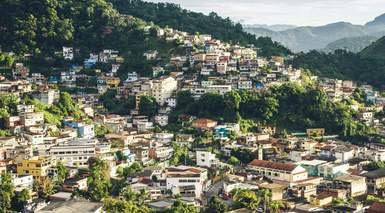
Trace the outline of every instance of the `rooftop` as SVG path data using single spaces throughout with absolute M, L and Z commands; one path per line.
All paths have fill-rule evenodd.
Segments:
M 268 161 L 262 160 L 258 160 L 256 159 L 249 163 L 249 166 L 256 167 L 260 167 L 273 169 L 286 171 L 290 171 L 290 172 L 294 170 L 297 166 L 297 165 L 289 163 L 281 163 Z
M 385 177 L 385 168 L 381 169 L 379 169 L 372 171 L 362 174 L 362 176 L 369 178 L 378 178 Z

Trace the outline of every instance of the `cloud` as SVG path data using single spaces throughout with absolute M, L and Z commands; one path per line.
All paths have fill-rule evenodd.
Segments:
M 149 0 L 155 2 L 170 2 L 178 4 L 190 10 L 202 12 L 207 14 L 212 11 L 216 12 L 222 16 L 229 17 L 235 21 L 242 21 L 248 24 L 283 24 L 306 25 L 321 25 L 340 21 L 344 21 L 359 24 L 363 24 L 374 19 L 375 16 L 385 13 L 385 0 Z

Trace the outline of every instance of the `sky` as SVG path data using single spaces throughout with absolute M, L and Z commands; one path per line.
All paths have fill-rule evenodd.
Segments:
M 287 24 L 301 26 L 318 26 L 341 21 L 350 22 L 354 24 L 363 24 L 374 19 L 375 17 L 385 13 L 385 0 L 146 0 L 154 2 L 170 2 L 182 5 L 182 7 L 193 11 L 202 12 L 206 14 L 213 11 L 224 17 L 229 17 L 233 20 L 245 24 Z

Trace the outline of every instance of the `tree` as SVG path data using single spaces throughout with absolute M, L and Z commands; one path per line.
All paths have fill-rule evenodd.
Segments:
M 141 96 L 139 106 L 139 111 L 141 115 L 145 115 L 149 117 L 151 117 L 155 115 L 157 111 L 158 107 L 158 106 L 154 97 L 148 96 Z
M 176 97 L 177 102 L 176 106 L 177 110 L 184 110 L 190 105 L 194 102 L 194 98 L 193 98 L 191 93 L 188 89 L 187 91 L 181 91 L 177 93 L 177 99 Z
M 258 191 L 259 196 L 262 198 L 264 207 L 264 212 L 266 212 L 268 206 L 270 205 L 272 193 L 271 192 L 269 189 L 262 189 Z
M 187 204 L 179 199 L 175 201 L 170 209 L 166 210 L 167 213 L 197 213 L 199 212 L 198 208 L 193 205 L 189 204 Z
M 89 177 L 87 182 L 88 184 L 88 194 L 92 201 L 99 201 L 108 196 L 109 192 L 110 185 L 110 181 L 108 167 L 107 163 L 105 161 L 98 159 L 89 160 L 89 161 L 91 173 Z
M 12 207 L 12 209 L 18 211 L 18 212 L 22 212 L 23 210 L 23 208 L 31 198 L 30 191 L 27 189 L 23 189 L 23 190 L 17 193 L 16 194 L 13 198 Z
M 9 209 L 10 211 L 12 198 L 14 195 L 14 186 L 13 184 L 11 175 L 8 173 L 4 173 L 1 175 L 0 186 L 0 212 L 8 212 Z
M 103 202 L 103 208 L 106 212 L 121 213 L 119 212 L 132 213 L 148 213 L 150 212 L 148 208 L 145 206 L 141 206 L 136 203 L 132 201 L 121 200 L 110 198 L 105 198 Z
M 59 161 L 56 166 L 57 172 L 57 183 L 58 185 L 62 185 L 66 179 L 67 178 L 68 170 L 63 164 L 63 163 Z
M 46 177 L 41 177 L 35 180 L 34 183 L 34 191 L 38 192 L 38 196 L 41 198 L 46 199 L 48 198 L 48 196 L 54 193 L 54 184 L 52 180 L 48 177 L 44 176 Z
M 227 163 L 235 166 L 240 164 L 240 163 L 239 159 L 234 156 L 232 156 L 228 159 Z
M 272 201 L 269 205 L 269 209 L 270 209 L 272 213 L 279 213 L 281 208 L 285 207 L 283 206 L 285 205 L 281 202 L 283 201 Z
M 239 110 L 240 103 L 241 99 L 240 95 L 235 91 L 231 91 L 231 92 L 225 94 L 224 99 L 224 112 L 223 116 L 225 121 L 229 122 L 238 123 L 240 119 Z
M 228 206 L 219 198 L 216 196 L 215 196 L 211 198 L 209 202 L 208 207 L 205 212 L 210 213 L 223 213 L 227 211 L 228 210 Z
M 246 189 L 242 189 L 236 188 L 238 189 L 235 189 L 231 192 L 233 199 L 235 202 L 236 206 L 241 207 L 245 207 L 253 211 L 255 211 L 259 208 L 258 207 L 261 200 L 257 193 L 253 191 Z

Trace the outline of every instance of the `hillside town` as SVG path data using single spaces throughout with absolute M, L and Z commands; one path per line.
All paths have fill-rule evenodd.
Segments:
M 280 128 L 266 123 L 246 123 L 238 119 L 232 122 L 202 113 L 187 113 L 183 107 L 190 103 L 181 100 L 187 93 L 192 100 L 203 99 L 208 93 L 223 96 L 233 92 L 244 93 L 269 94 L 270 89 L 289 84 L 304 87 L 311 85 L 324 92 L 332 103 L 346 102 L 355 115 L 353 119 L 374 132 L 379 136 L 385 135 L 383 107 L 385 100 L 381 93 L 369 85 L 356 83 L 352 81 L 317 77 L 307 70 L 294 68 L 289 62 L 291 57 L 274 56 L 270 58 L 260 57 L 258 48 L 224 42 L 205 34 L 190 34 L 170 28 L 146 27 L 145 32 L 165 41 L 177 43 L 179 50 L 165 56 L 159 49 L 147 49 L 142 58 L 153 65 L 149 76 L 142 76 L 134 70 L 124 70 L 127 74 L 121 75 L 124 58 L 117 50 L 107 49 L 100 52 L 91 52 L 80 64 L 75 62 L 80 50 L 75 47 L 64 47 L 57 54 L 71 65 L 67 71 L 61 71 L 56 75 L 31 72 L 27 63 L 17 62 L 12 69 L 12 75 L 0 77 L 0 113 L 2 120 L 0 143 L 0 168 L 3 174 L 0 188 L 5 194 L 7 185 L 12 186 L 12 193 L 17 195 L 17 204 L 20 212 L 120 212 L 116 210 L 106 211 L 110 199 L 134 195 L 142 207 L 149 211 L 160 212 L 174 208 L 176 202 L 182 202 L 203 212 L 208 207 L 214 212 L 384 212 L 385 172 L 385 144 L 373 137 L 370 142 L 353 140 L 331 131 L 323 125 L 294 132 L 282 132 Z

